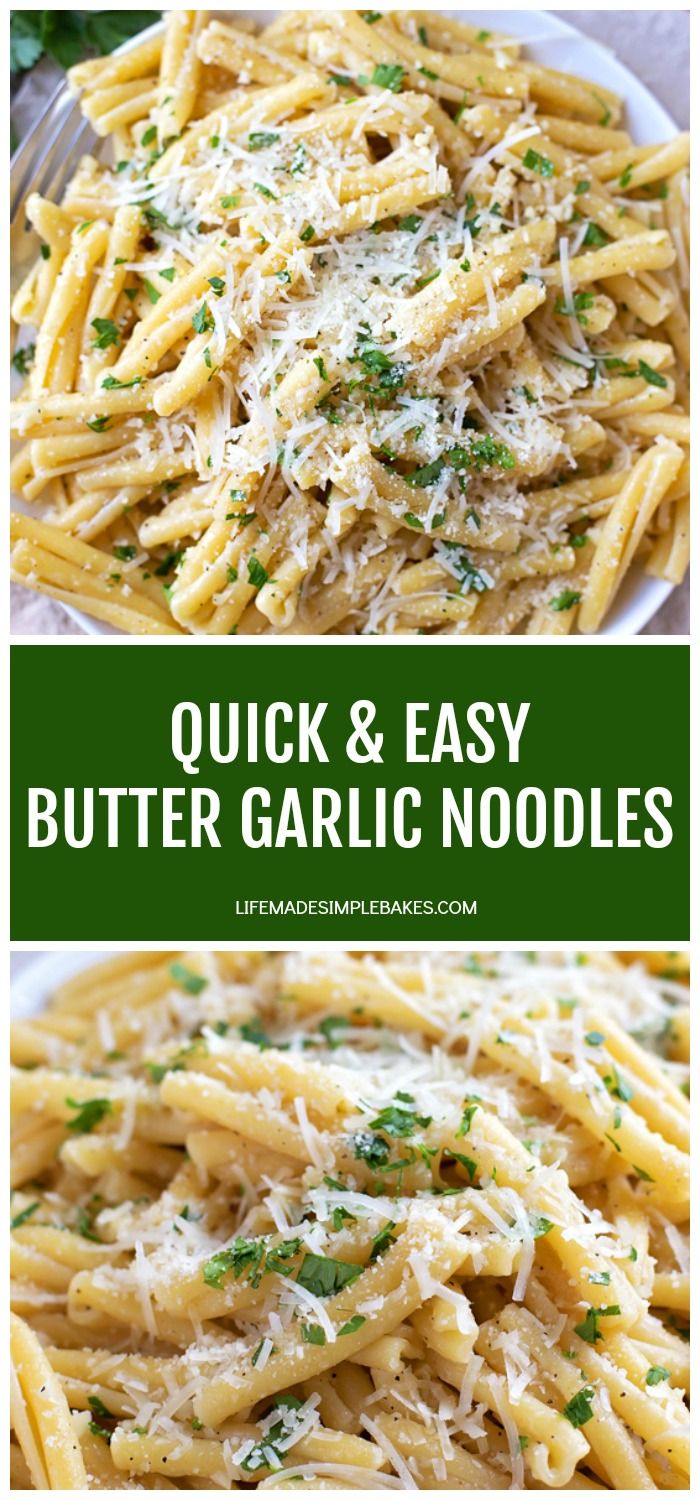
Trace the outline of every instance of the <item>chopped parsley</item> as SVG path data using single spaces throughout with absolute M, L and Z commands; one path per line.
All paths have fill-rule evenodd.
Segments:
M 324 1037 L 329 1047 L 333 1050 L 342 1043 L 335 1034 L 338 1030 L 342 1033 L 349 1024 L 348 1018 L 344 1016 L 332 1015 L 324 1018 L 319 1024 L 318 1030 Z
M 646 1385 L 651 1386 L 655 1386 L 666 1380 L 670 1379 L 671 1372 L 665 1367 L 661 1366 L 652 1366 L 648 1371 L 645 1380 Z
M 601 107 L 603 111 L 603 113 L 598 123 L 604 127 L 608 126 L 612 117 L 611 112 L 609 108 L 599 94 L 592 90 L 592 96 Z
M 369 1261 L 372 1262 L 378 1258 L 396 1242 L 396 1237 L 392 1232 L 396 1227 L 395 1221 L 387 1221 L 387 1223 L 373 1239 L 369 1257 Z
M 588 223 L 582 243 L 585 246 L 590 246 L 597 247 L 604 246 L 610 243 L 610 238 L 605 231 L 592 221 Z
M 184 1071 L 184 1061 L 175 1057 L 171 1063 L 156 1063 L 148 1061 L 144 1062 L 144 1068 L 148 1073 L 152 1082 L 157 1085 L 162 1083 L 167 1074 L 171 1072 Z
M 74 1229 L 76 1233 L 94 1243 L 102 1243 L 99 1235 L 95 1232 L 93 1224 L 93 1215 L 96 1210 L 91 1211 L 82 1205 L 78 1207 Z
M 579 604 L 582 596 L 580 591 L 565 589 L 557 596 L 549 601 L 550 608 L 554 611 L 559 612 L 568 610 Z
M 452 1148 L 448 1148 L 450 1158 L 452 1158 L 466 1170 L 469 1176 L 470 1182 L 473 1182 L 477 1170 L 478 1164 L 476 1161 L 458 1152 Z
M 381 1137 L 368 1132 L 361 1131 L 351 1137 L 355 1159 L 364 1160 L 371 1168 L 381 1168 L 389 1161 L 390 1149 L 388 1143 Z
M 351 1334 L 359 1330 L 366 1323 L 366 1318 L 359 1314 L 354 1314 L 338 1331 L 338 1337 Z
M 95 329 L 97 335 L 92 341 L 92 347 L 98 349 L 105 349 L 113 345 L 117 345 L 120 340 L 119 332 L 114 322 L 110 319 L 96 318 L 91 321 L 91 327 Z
M 22 377 L 26 377 L 33 363 L 35 352 L 35 343 L 29 343 L 16 351 L 12 359 L 12 365 L 16 372 Z
M 261 1051 L 269 1049 L 275 1045 L 268 1035 L 265 1032 L 259 1019 L 256 1017 L 250 1021 L 242 1023 L 238 1028 L 241 1038 L 258 1047 Z
M 470 1133 L 471 1125 L 474 1116 L 479 1106 L 479 1101 L 468 1099 L 465 1103 L 463 1110 L 461 1122 L 456 1133 L 458 1138 L 463 1137 Z
M 231 1273 L 237 1280 L 245 1271 L 254 1286 L 259 1284 L 259 1273 L 265 1254 L 265 1246 L 262 1240 L 250 1240 L 236 1235 L 233 1245 L 228 1248 L 218 1252 L 204 1264 L 202 1273 L 205 1284 L 211 1288 L 221 1289 L 224 1276 Z
M 77 1134 L 91 1133 L 105 1116 L 114 1112 L 111 1099 L 97 1097 L 80 1102 L 67 1096 L 64 1103 L 71 1109 L 77 1111 L 75 1118 L 67 1122 L 67 1129 Z
M 441 457 L 403 476 L 406 483 L 412 487 L 428 487 L 437 481 L 445 468 L 445 459 Z
M 668 384 L 667 379 L 657 371 L 648 365 L 644 360 L 640 359 L 637 373 L 648 383 L 654 386 L 662 388 L 666 388 Z
M 261 1339 L 251 1357 L 251 1365 L 256 1366 L 262 1353 L 263 1348 L 265 1343 L 265 1339 Z M 204 1424 L 198 1423 L 200 1428 Z
M 328 1297 L 340 1291 L 359 1277 L 364 1269 L 361 1265 L 345 1262 L 321 1255 L 306 1253 L 297 1276 L 297 1283 L 317 1297 Z
M 564 316 L 574 316 L 583 327 L 587 324 L 586 310 L 590 309 L 594 303 L 594 294 L 590 292 L 573 292 L 572 306 L 563 298 L 557 298 L 555 305 L 555 313 Z
M 325 1332 L 319 1325 L 313 1324 L 301 1324 L 301 1330 L 302 1342 L 308 1344 L 321 1346 L 326 1344 L 326 1336 Z
M 254 131 L 249 134 L 248 139 L 248 151 L 255 152 L 267 148 L 275 144 L 279 141 L 280 137 L 278 133 L 269 131 Z
M 265 1272 L 275 1272 L 287 1276 L 291 1273 L 286 1262 L 293 1258 L 299 1253 L 302 1243 L 300 1238 L 296 1237 L 283 1241 L 275 1247 L 271 1247 L 267 1252 L 265 1267 Z
M 208 984 L 207 979 L 195 973 L 180 962 L 175 962 L 170 967 L 169 972 L 172 979 L 187 993 L 191 995 L 199 995 Z M 166 568 L 166 564 L 170 564 L 171 559 L 178 558 L 182 554 L 171 554 L 170 558 L 166 559 L 155 572 L 159 573 Z
M 535 1239 L 546 1236 L 554 1226 L 553 1222 L 544 1216 L 531 1213 L 529 1216 L 529 1221 L 532 1234 Z
M 88 1397 L 88 1405 L 95 1416 L 109 1421 L 113 1421 L 117 1420 L 114 1414 L 110 1412 L 99 1396 L 92 1395 Z
M 27 1222 L 32 1215 L 41 1207 L 40 1202 L 38 1200 L 31 1203 L 24 1209 L 11 1218 L 10 1225 L 11 1230 L 15 1230 Z
M 252 553 L 247 562 L 248 575 L 249 582 L 257 591 L 261 588 L 268 582 L 269 578 L 267 571 L 263 565 L 255 555 Z
M 620 1315 L 620 1308 L 617 1304 L 612 1306 L 597 1307 L 589 1306 L 583 1321 L 575 1326 L 575 1332 L 586 1342 L 594 1346 L 596 1342 L 602 1340 L 603 1336 L 598 1327 L 598 1323 L 601 1318 Z
M 107 390 L 112 389 L 125 389 L 141 385 L 143 377 L 139 375 L 134 376 L 131 380 L 121 381 L 111 375 L 104 377 L 102 384 L 102 388 Z
M 523 157 L 523 164 L 527 169 L 535 172 L 543 178 L 552 178 L 555 174 L 554 164 L 550 159 L 531 148 L 528 148 Z
M 414 1110 L 407 1108 L 405 1103 L 394 1103 L 381 1111 L 375 1120 L 370 1122 L 370 1130 L 379 1131 L 395 1138 L 406 1138 L 416 1134 L 416 1127 L 426 1128 L 431 1122 L 431 1117 L 418 1115 Z
M 604 1075 L 603 1081 L 610 1094 L 617 1098 L 623 1102 L 629 1102 L 634 1096 L 634 1090 L 630 1084 L 621 1076 L 617 1068 L 613 1067 L 611 1073 Z
M 332 1210 L 331 1219 L 333 1230 L 337 1233 L 341 1231 L 345 1223 L 352 1223 L 357 1222 L 356 1217 L 342 1206 L 337 1206 Z
M 167 554 L 154 570 L 156 577 L 165 577 L 174 569 L 178 566 L 181 561 L 184 554 L 180 551 L 174 551 Z M 183 988 L 187 988 L 182 979 L 182 975 L 173 975 L 173 969 L 177 969 L 189 974 L 189 971 L 184 970 L 184 966 L 180 964 L 175 964 L 171 966 L 171 977 L 175 977 L 177 981 Z M 199 979 L 199 976 L 191 975 L 192 980 Z M 199 991 L 190 991 L 196 993 Z
M 428 285 L 439 277 L 441 273 L 439 269 L 438 269 L 419 278 L 415 284 L 417 289 L 421 289 Z
M 197 312 L 193 316 L 191 321 L 193 327 L 198 334 L 202 334 L 214 328 L 214 319 L 206 301 L 205 301 Z
M 276 1471 L 284 1467 L 283 1454 L 278 1451 L 271 1439 L 272 1431 L 277 1432 L 278 1439 L 284 1435 L 283 1423 L 279 1422 L 270 1431 L 262 1442 L 254 1445 L 240 1464 L 241 1470 L 246 1473 L 255 1473 L 262 1468 L 269 1468 Z
M 456 471 L 471 467 L 480 472 L 484 466 L 494 466 L 507 471 L 515 468 L 515 457 L 506 444 L 497 441 L 488 433 L 472 439 L 468 450 L 459 445 L 447 451 L 447 459 Z
M 402 64 L 388 64 L 382 63 L 375 66 L 370 82 L 377 87 L 385 88 L 396 93 L 400 91 L 405 74 L 405 70 Z
M 579 1428 L 592 1419 L 593 1411 L 591 1403 L 594 1398 L 595 1393 L 592 1387 L 586 1385 L 567 1403 L 563 1410 L 562 1415 L 575 1428 Z

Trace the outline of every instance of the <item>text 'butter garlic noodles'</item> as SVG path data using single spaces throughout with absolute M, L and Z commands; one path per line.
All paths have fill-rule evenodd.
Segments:
M 515 41 L 429 12 L 286 11 L 261 31 L 194 11 L 170 13 L 162 33 L 114 57 L 80 63 L 68 76 L 95 131 L 110 142 L 110 166 L 84 156 L 59 206 L 33 194 L 26 210 L 42 253 L 13 303 L 14 320 L 37 330 L 14 358 L 28 382 L 11 415 L 19 445 L 11 476 L 29 511 L 12 517 L 12 577 L 123 631 L 141 633 L 560 633 L 598 631 L 631 565 L 678 584 L 688 564 L 688 137 L 636 147 L 622 124 L 623 102 L 608 90 L 530 61 Z
M 15 1023 L 12 1038 L 12 1473 L 15 1486 L 45 1488 L 580 1489 L 679 1489 L 688 1485 L 688 998 L 682 956 L 522 954 L 147 954 L 120 957 L 79 973 L 34 1019 Z

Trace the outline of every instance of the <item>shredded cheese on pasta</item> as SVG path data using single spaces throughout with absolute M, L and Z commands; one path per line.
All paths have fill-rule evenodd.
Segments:
M 177 1486 L 357 1488 L 684 1488 L 688 1483 L 688 1006 L 682 954 L 629 962 L 608 954 L 150 954 L 122 957 L 84 971 L 59 990 L 41 1016 L 12 1026 L 12 1232 L 13 1472 L 22 1488 L 139 1488 L 155 1474 Z
M 171 13 L 163 32 L 113 57 L 80 64 L 69 75 L 83 112 L 111 152 L 83 158 L 58 207 L 32 193 L 26 208 L 43 250 L 12 304 L 15 320 L 38 331 L 15 357 L 28 385 L 13 406 L 13 427 L 22 443 L 11 467 L 14 487 L 42 513 L 13 517 L 13 578 L 135 633 L 560 633 L 600 629 L 632 564 L 674 582 L 682 581 L 688 554 L 687 135 L 658 147 L 637 147 L 621 124 L 622 102 L 609 91 L 530 62 L 518 44 L 429 12 L 285 12 L 258 34 L 194 11 Z

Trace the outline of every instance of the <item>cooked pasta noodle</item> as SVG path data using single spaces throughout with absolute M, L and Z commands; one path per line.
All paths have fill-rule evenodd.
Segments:
M 12 1027 L 12 1367 L 13 1483 L 39 1489 L 159 1487 L 365 1489 L 678 1489 L 688 1485 L 688 994 L 680 955 L 620 958 L 610 954 L 308 953 L 135 954 L 84 970 L 57 991 L 44 1011 Z
M 161 33 L 115 56 L 77 65 L 68 77 L 110 158 L 84 157 L 58 206 L 32 194 L 26 212 L 42 243 L 40 257 L 14 299 L 14 320 L 38 330 L 16 358 L 29 379 L 11 414 L 20 441 L 11 476 L 28 509 L 12 519 L 12 577 L 127 633 L 595 633 L 603 625 L 632 564 L 677 584 L 688 561 L 688 135 L 654 146 L 636 147 L 624 127 L 622 101 L 607 90 L 529 61 L 519 43 L 429 12 L 286 11 L 258 33 L 199 11 L 171 12 Z

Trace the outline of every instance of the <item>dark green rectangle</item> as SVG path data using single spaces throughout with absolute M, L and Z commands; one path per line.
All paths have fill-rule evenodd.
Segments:
M 415 642 L 336 645 L 152 644 L 12 647 L 12 937 L 16 940 L 85 942 L 295 941 L 306 939 L 496 942 L 683 941 L 689 927 L 689 769 L 688 648 L 682 645 L 456 644 Z M 641 819 L 641 848 L 592 848 L 588 838 L 572 849 L 553 848 L 548 835 L 540 848 L 441 847 L 441 787 L 465 788 L 501 787 L 513 799 L 525 787 L 542 788 L 549 827 L 554 786 L 578 789 L 587 805 L 591 787 L 601 787 L 603 832 L 616 837 L 617 787 L 647 788 L 669 788 L 673 839 L 665 849 L 644 844 Z M 27 796 L 31 786 L 63 788 L 106 787 L 210 787 L 220 796 L 219 849 L 137 847 L 134 799 L 124 800 L 118 848 L 106 848 L 106 812 L 99 798 L 92 845 L 71 849 L 61 837 L 48 849 L 27 847 Z M 287 785 L 298 786 L 306 814 L 313 785 L 336 789 L 346 806 L 348 787 L 358 787 L 367 830 L 375 787 L 415 787 L 421 794 L 421 842 L 417 848 L 247 848 L 240 835 L 240 801 L 246 786 L 267 786 L 276 809 Z M 171 712 L 184 699 L 208 711 L 209 701 L 270 702 L 328 701 L 322 732 L 330 764 L 219 764 L 203 753 L 198 776 L 188 777 L 170 752 Z M 488 764 L 404 764 L 403 729 L 406 700 L 429 702 L 433 723 L 443 700 L 455 703 L 466 739 L 465 707 L 471 702 L 531 702 L 518 765 L 500 753 Z M 476 901 L 474 915 L 447 913 L 237 916 L 234 903 L 254 899 L 329 899 L 352 901 Z M 351 703 L 368 698 L 378 706 L 373 730 L 383 734 L 384 764 L 352 764 L 345 756 Z M 345 813 L 338 826 L 344 844 L 349 830 Z

